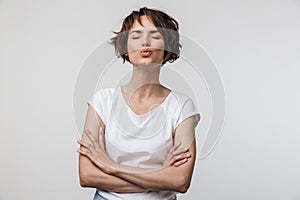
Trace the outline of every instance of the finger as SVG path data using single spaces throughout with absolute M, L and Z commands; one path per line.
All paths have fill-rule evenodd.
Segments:
M 179 148 L 181 145 L 182 144 L 181 141 L 176 145 L 175 146 L 175 150 Z
M 179 160 L 181 160 L 185 158 L 190 158 L 191 156 L 191 155 L 187 153 L 185 154 L 181 154 L 176 157 L 176 161 Z
M 177 150 L 173 152 L 173 156 L 175 156 L 186 153 L 188 150 L 189 149 L 177 149 Z
M 99 140 L 100 148 L 101 146 L 104 150 L 105 148 L 105 143 L 104 139 L 105 141 L 104 137 L 104 133 L 102 132 L 100 132 L 99 135 Z
M 186 158 L 181 160 L 180 160 L 174 163 L 174 166 L 177 167 L 178 167 L 183 164 L 187 162 L 189 160 Z
M 84 148 L 88 150 L 89 152 L 94 153 L 95 151 L 95 147 L 93 145 L 86 143 L 81 140 L 77 140 L 77 141 L 81 146 L 81 148 Z
M 187 153 L 183 153 L 185 154 L 181 154 L 179 155 L 180 159 L 186 158 L 190 158 L 191 156 L 191 154 Z
M 85 156 L 90 157 L 90 151 L 89 151 L 85 148 L 81 148 L 76 150 L 81 154 Z
M 173 152 L 172 152 L 171 156 L 174 158 L 176 158 L 181 155 L 187 152 L 184 150 L 177 150 Z
M 177 150 L 181 144 L 181 142 L 177 143 L 179 144 L 173 146 L 170 150 L 170 154 L 171 153 Z
M 103 126 L 99 126 L 99 133 L 100 131 L 103 135 L 105 133 L 103 128 L 101 127 Z
M 184 159 L 179 160 L 173 163 L 175 164 L 172 164 L 176 167 L 177 167 L 187 162 L 188 160 L 188 158 L 184 158 Z
M 165 162 L 166 163 L 170 162 L 168 163 L 172 164 L 177 160 L 173 158 L 179 154 L 177 153 L 176 153 L 178 148 L 180 147 L 181 143 L 180 141 L 179 143 L 175 145 L 170 149 L 166 159 Z
M 170 150 L 170 152 L 174 151 L 179 147 L 181 143 L 177 143 L 179 144 L 173 146 Z
M 91 152 L 84 148 L 80 149 L 78 149 L 77 152 L 84 156 L 85 156 L 91 160 L 91 161 L 95 163 L 96 161 L 96 160 L 93 156 Z
M 90 145 L 86 143 L 79 139 L 76 141 L 82 146 L 89 149 L 90 147 Z
M 91 132 L 87 130 L 87 132 L 86 132 L 89 139 L 92 143 L 94 146 L 96 142 L 95 143 L 95 139 Z
M 103 146 L 104 148 L 104 133 L 102 127 L 100 127 L 99 132 L 99 142 L 102 148 Z
M 187 153 L 183 154 L 181 154 L 173 157 L 171 160 L 172 164 L 174 164 L 174 163 L 184 159 L 190 158 L 191 156 L 191 154 Z

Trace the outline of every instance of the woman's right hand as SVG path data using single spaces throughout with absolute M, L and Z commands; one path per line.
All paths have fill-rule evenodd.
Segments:
M 179 143 L 171 148 L 166 158 L 166 159 L 163 164 L 163 167 L 168 166 L 173 166 L 177 167 L 187 162 L 189 160 L 187 159 L 191 157 L 192 156 L 188 153 L 188 149 L 186 149 L 180 148 L 181 144 L 182 143 Z

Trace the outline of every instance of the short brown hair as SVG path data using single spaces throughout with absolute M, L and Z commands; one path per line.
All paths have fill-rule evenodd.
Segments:
M 110 39 L 115 48 L 116 55 L 123 58 L 123 63 L 126 61 L 130 62 L 128 55 L 124 55 L 127 53 L 127 48 L 128 32 L 132 26 L 136 19 L 141 25 L 140 17 L 145 15 L 150 18 L 158 30 L 162 35 L 164 39 L 165 44 L 164 53 L 164 60 L 162 64 L 163 66 L 167 61 L 171 63 L 172 62 L 179 58 L 181 45 L 179 41 L 179 32 L 178 34 L 179 25 L 177 21 L 166 13 L 159 10 L 154 9 L 150 9 L 146 7 L 142 7 L 138 11 L 134 11 L 124 19 L 120 31 L 114 32 L 116 36 Z

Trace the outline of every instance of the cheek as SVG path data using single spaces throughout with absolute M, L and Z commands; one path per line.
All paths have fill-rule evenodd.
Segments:
M 155 40 L 154 41 L 153 40 L 151 44 L 152 48 L 163 50 L 164 50 L 165 46 L 163 41 L 159 41 Z
M 151 48 L 158 49 L 155 51 L 159 54 L 156 55 L 161 59 L 163 59 L 164 55 L 164 52 L 165 46 L 163 41 L 153 41 L 151 46 L 153 47 Z
M 139 49 L 141 45 L 139 41 L 137 40 L 132 40 L 127 43 L 127 48 L 128 52 L 132 51 L 137 50 Z

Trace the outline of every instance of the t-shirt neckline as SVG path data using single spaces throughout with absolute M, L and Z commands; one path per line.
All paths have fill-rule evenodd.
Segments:
M 126 107 L 130 112 L 131 113 L 136 117 L 144 117 L 149 115 L 150 114 L 151 114 L 159 108 L 161 108 L 168 100 L 173 93 L 173 90 L 170 91 L 170 92 L 164 100 L 154 108 L 144 114 L 136 114 L 130 107 L 127 103 L 122 93 L 122 89 L 121 86 L 118 86 L 117 88 L 119 95 L 122 100 L 122 101 Z

